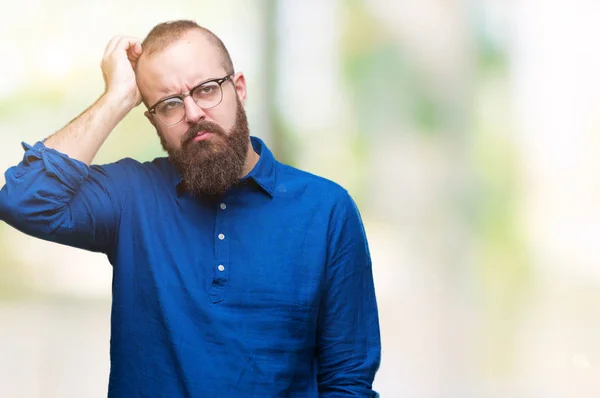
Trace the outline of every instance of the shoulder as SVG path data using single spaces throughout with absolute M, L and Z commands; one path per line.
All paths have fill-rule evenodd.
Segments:
M 127 157 L 110 163 L 94 164 L 91 167 L 102 169 L 120 169 L 135 172 L 160 172 L 170 167 L 170 163 L 166 157 L 159 157 L 152 160 L 142 161 Z
M 123 183 L 127 182 L 130 185 L 136 183 L 168 181 L 176 178 L 174 168 L 166 157 L 159 157 L 152 160 L 142 161 L 131 158 L 123 158 L 114 162 L 101 164 L 95 164 L 90 167 L 90 174 L 99 173 L 105 175 L 115 182 Z
M 353 198 L 347 189 L 338 183 L 330 179 L 292 166 L 277 162 L 277 169 L 275 193 L 291 192 L 304 198 L 318 200 L 321 206 L 325 206 L 336 212 L 352 211 L 357 207 Z

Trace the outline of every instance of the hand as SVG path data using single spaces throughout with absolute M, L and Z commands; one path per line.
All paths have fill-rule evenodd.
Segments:
M 101 64 L 105 85 L 105 93 L 118 96 L 119 100 L 126 101 L 132 108 L 138 106 L 141 102 L 141 96 L 136 81 L 134 70 L 137 62 L 142 53 L 142 48 L 141 43 L 138 39 L 127 36 L 114 36 L 107 45 Z

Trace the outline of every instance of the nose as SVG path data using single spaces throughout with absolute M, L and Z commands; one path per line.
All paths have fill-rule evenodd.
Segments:
M 184 97 L 185 115 L 185 121 L 189 123 L 195 123 L 206 118 L 206 115 L 203 109 L 198 106 L 190 96 Z

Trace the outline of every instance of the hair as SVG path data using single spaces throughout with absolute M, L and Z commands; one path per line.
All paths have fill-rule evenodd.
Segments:
M 150 56 L 163 50 L 175 41 L 181 38 L 187 32 L 191 30 L 197 30 L 201 32 L 208 41 L 216 47 L 220 54 L 222 64 L 227 74 L 234 74 L 234 69 L 233 64 L 228 50 L 220 38 L 208 29 L 199 25 L 195 21 L 189 20 L 175 20 L 161 23 L 153 27 L 142 42 L 143 56 Z

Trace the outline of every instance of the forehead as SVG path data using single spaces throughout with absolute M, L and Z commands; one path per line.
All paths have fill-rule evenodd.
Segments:
M 185 92 L 202 81 L 213 78 L 223 77 L 226 73 L 223 67 L 221 55 L 217 47 L 212 43 L 200 31 L 189 31 L 180 38 L 171 43 L 165 48 L 150 56 L 141 58 L 136 73 L 137 82 L 143 95 L 150 102 L 166 95 L 181 93 Z

